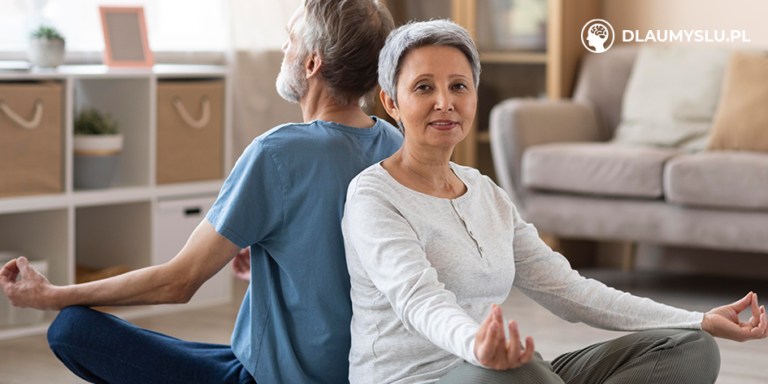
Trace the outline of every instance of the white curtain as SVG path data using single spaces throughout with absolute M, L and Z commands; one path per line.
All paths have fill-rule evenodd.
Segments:
M 275 83 L 283 57 L 280 48 L 288 37 L 286 26 L 291 16 L 302 3 L 302 0 L 228 0 L 231 32 L 231 47 L 230 58 L 234 73 L 234 136 L 233 155 L 236 159 L 254 138 L 277 125 L 289 122 L 303 122 L 299 105 L 286 102 L 277 94 Z

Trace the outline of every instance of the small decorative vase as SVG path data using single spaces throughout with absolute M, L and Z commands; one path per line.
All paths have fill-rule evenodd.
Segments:
M 122 149 L 123 141 L 122 135 L 74 135 L 74 187 L 77 189 L 96 189 L 107 188 L 111 185 L 115 171 L 119 163 L 119 156 Z
M 53 68 L 64 63 L 65 41 L 61 39 L 54 39 L 50 40 L 46 38 L 32 38 L 30 41 L 30 59 L 33 65 L 44 68 Z

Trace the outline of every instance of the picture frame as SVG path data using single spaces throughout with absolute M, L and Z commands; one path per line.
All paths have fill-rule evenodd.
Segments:
M 105 45 L 103 61 L 108 67 L 150 67 L 154 65 L 154 59 L 148 43 L 148 37 L 143 7 L 107 7 L 99 6 Z

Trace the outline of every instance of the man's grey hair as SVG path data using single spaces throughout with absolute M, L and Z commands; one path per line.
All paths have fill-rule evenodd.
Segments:
M 322 59 L 320 73 L 327 85 L 327 92 L 338 105 L 345 106 L 351 102 L 356 103 L 364 96 L 374 90 L 376 85 L 376 67 L 378 55 L 394 25 L 391 14 L 383 3 L 377 0 L 304 0 L 305 17 L 301 32 L 302 48 L 301 57 L 314 52 L 319 54 Z
M 479 77 L 481 69 L 478 51 L 469 33 L 462 27 L 448 20 L 434 20 L 421 22 L 411 22 L 396 29 L 389 36 L 379 55 L 378 66 L 378 76 L 380 87 L 397 103 L 396 89 L 403 61 L 410 51 L 425 46 L 446 46 L 456 48 L 465 55 L 470 65 L 476 91 L 479 85 Z

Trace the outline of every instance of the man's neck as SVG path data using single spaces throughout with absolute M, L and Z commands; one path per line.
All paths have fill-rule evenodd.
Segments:
M 344 125 L 359 128 L 371 128 L 376 123 L 373 119 L 364 113 L 356 101 L 348 103 L 346 106 L 339 106 L 328 94 L 325 87 L 320 84 L 310 84 L 307 94 L 299 100 L 302 111 L 304 123 L 306 123 L 316 120 L 329 121 Z

